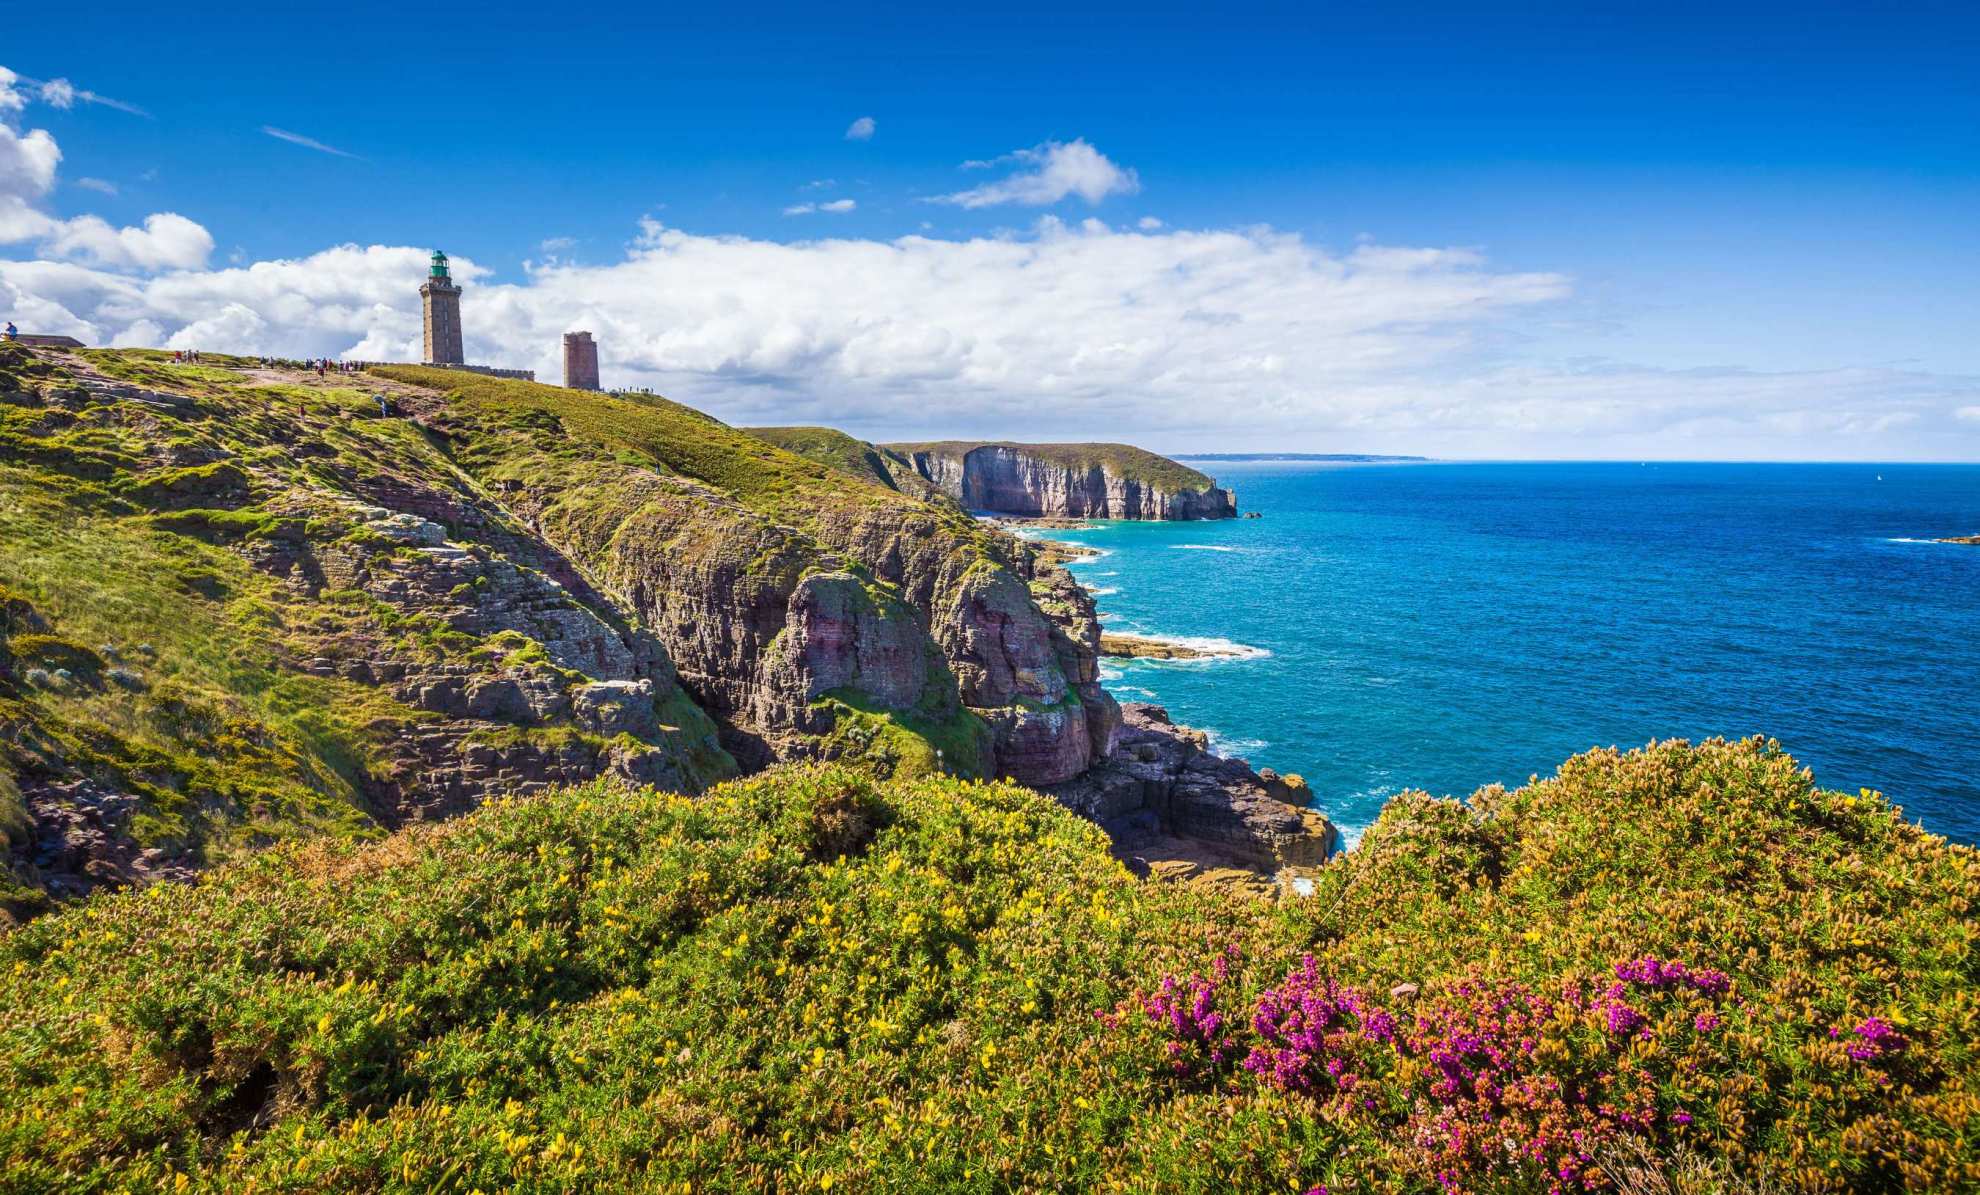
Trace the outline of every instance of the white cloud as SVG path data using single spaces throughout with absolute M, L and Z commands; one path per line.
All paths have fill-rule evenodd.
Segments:
M 260 130 L 268 136 L 323 153 L 336 156 L 356 159 L 356 155 L 304 135 L 272 126 L 264 125 Z
M 787 216 L 803 215 L 815 213 L 826 213 L 841 214 L 855 210 L 857 206 L 855 199 L 843 198 L 836 200 L 816 203 L 808 202 L 788 206 L 783 209 L 783 214 Z
M 1015 164 L 1021 168 L 1002 179 L 967 190 L 933 198 L 933 202 L 948 203 L 970 209 L 1010 203 L 1044 207 L 1076 194 L 1092 206 L 1115 194 L 1130 194 L 1139 190 L 1139 178 L 1133 170 L 1119 167 L 1082 138 L 1069 143 L 1047 142 L 1030 149 L 1018 150 L 999 159 L 964 162 L 965 169 L 986 169 L 1002 164 Z
M 545 239 L 538 244 L 539 251 L 549 254 L 563 254 L 576 247 L 577 239 L 567 236 L 559 236 Z
M 968 239 L 824 239 L 791 243 L 686 233 L 647 219 L 623 259 L 604 265 L 538 264 L 520 284 L 487 285 L 487 271 L 457 256 L 470 359 L 558 376 L 562 331 L 590 327 L 615 375 L 742 423 L 830 422 L 871 437 L 942 435 L 1134 440 L 1153 448 L 1419 451 L 1437 455 L 1939 458 L 1980 455 L 1980 380 L 1877 368 L 1765 373 L 1736 369 L 1671 371 L 1620 363 L 1558 363 L 1521 357 L 1516 333 L 1554 315 L 1571 288 L 1562 275 L 1495 270 L 1478 251 L 1361 245 L 1340 253 L 1271 229 L 1114 231 L 1094 220 L 1075 227 L 1048 217 L 1024 234 Z M 425 248 L 345 245 L 299 259 L 141 277 L 63 261 L 0 262 L 0 302 L 35 330 L 66 331 L 94 343 L 161 343 L 218 350 L 412 360 L 420 353 L 418 285 L 426 270 Z
M 831 178 L 811 180 L 796 189 L 802 191 L 829 189 L 836 186 L 836 180 Z
M 0 121 L 0 196 L 35 200 L 52 189 L 61 152 L 53 137 L 45 130 L 37 129 L 21 134 L 5 121 Z
M 854 120 L 849 126 L 844 135 L 846 140 L 868 141 L 874 136 L 876 129 L 876 122 L 872 116 L 863 116 Z
M 97 216 L 82 216 L 64 221 L 45 235 L 47 251 L 59 256 L 81 258 L 112 266 L 130 267 L 147 271 L 197 268 L 205 263 L 213 248 L 213 239 L 203 226 L 176 213 L 166 212 L 147 216 L 142 227 L 114 227 Z
M 1137 227 L 1144 231 L 1155 231 L 1161 229 L 1164 225 L 1160 219 L 1152 216 L 1143 216 L 1137 223 Z
M 120 191 L 115 184 L 103 179 L 84 176 L 75 179 L 75 185 L 80 188 L 94 191 L 111 196 L 117 195 Z
M 64 110 L 71 109 L 78 100 L 88 104 L 108 107 L 133 115 L 149 118 L 151 114 L 135 105 L 78 87 L 65 78 L 42 81 L 27 78 L 5 68 L 0 68 L 0 112 L 22 109 L 26 98 L 13 90 L 16 84 L 33 88 L 38 98 L 53 107 Z
M 0 245 L 32 243 L 47 257 L 79 259 L 109 268 L 146 270 L 191 269 L 204 265 L 212 249 L 212 239 L 202 226 L 176 213 L 153 213 L 139 226 L 119 228 L 92 214 L 60 219 L 35 206 L 53 189 L 62 155 L 53 137 L 44 128 L 20 132 L 9 116 L 25 109 L 17 86 L 30 82 L 5 68 L 0 68 Z M 59 107 L 90 95 L 58 80 L 38 85 L 41 94 Z M 101 179 L 78 179 L 78 187 L 115 194 L 115 187 Z

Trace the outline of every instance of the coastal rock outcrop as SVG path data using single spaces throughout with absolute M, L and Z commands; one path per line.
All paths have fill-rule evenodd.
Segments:
M 1340 846 L 1339 832 L 1325 816 L 1310 807 L 1312 792 L 1295 778 L 1253 770 L 1244 760 L 1216 755 L 1203 732 L 1173 724 L 1164 708 L 1144 703 L 1122 704 L 1123 727 L 1114 750 L 1077 779 L 1045 790 L 1071 809 L 1100 823 L 1114 841 L 1116 853 L 1138 871 L 1177 878 L 1205 874 L 1247 886 L 1288 867 L 1313 867 L 1325 862 Z
M 1044 786 L 1119 786 L 1123 714 L 1098 681 L 1099 627 L 1091 598 L 1058 564 L 1059 556 L 970 516 L 923 479 L 900 485 L 789 453 L 676 404 L 409 367 L 376 370 L 364 385 L 390 391 L 390 407 L 354 399 L 347 382 L 215 356 L 194 371 L 140 350 L 55 354 L 1 347 L 0 494 L 9 519 L 0 548 L 0 909 L 118 884 L 175 878 L 273 842 L 305 835 L 360 836 L 467 811 L 490 797 L 607 777 L 686 791 L 785 760 L 855 758 L 883 774 L 938 770 Z M 1255 868 L 1304 855 L 1245 805 L 1259 782 L 1168 730 L 1158 822 Z M 1186 487 L 1104 475 L 1097 498 L 1112 512 L 1175 512 Z M 851 468 L 897 458 L 859 451 Z
M 1100 518 L 1147 520 L 1187 520 L 1233 518 L 1237 513 L 1234 497 L 1206 475 L 1154 454 L 1122 444 L 1039 444 L 940 442 L 880 446 L 898 470 L 902 465 L 971 511 L 1029 517 Z

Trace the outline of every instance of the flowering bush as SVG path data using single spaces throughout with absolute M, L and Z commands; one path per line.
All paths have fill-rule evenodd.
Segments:
M 1237 1053 L 1238 1047 L 1226 1024 L 1226 1014 L 1217 1010 L 1218 989 L 1229 977 L 1228 957 L 1220 955 L 1212 962 L 1213 979 L 1206 979 L 1193 973 L 1185 981 L 1166 975 L 1155 994 L 1142 998 L 1142 1009 L 1146 1016 L 1167 1032 L 1166 1052 L 1169 1065 L 1177 1075 L 1200 1075 L 1215 1072 Z
M 1773 747 L 1752 742 L 1591 753 L 1525 790 L 1483 792 L 1468 805 L 1399 797 L 1356 850 L 1320 871 L 1313 899 L 1255 902 L 1208 889 L 1133 881 L 1096 830 L 1037 793 L 943 780 L 877 783 L 840 768 L 782 770 L 691 798 L 595 787 L 507 802 L 362 848 L 284 847 L 191 884 L 96 898 L 0 936 L 0 1190 L 188 1190 L 1145 1191 L 1435 1195 L 1439 1192 L 1980 1191 L 1980 1000 L 1975 994 L 1980 856 L 1921 833 L 1881 804 L 1819 791 Z

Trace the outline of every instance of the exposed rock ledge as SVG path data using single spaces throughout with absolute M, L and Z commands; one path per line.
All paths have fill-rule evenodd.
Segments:
M 1138 874 L 1174 879 L 1197 879 L 1246 888 L 1270 888 L 1271 877 L 1289 868 L 1319 866 L 1340 846 L 1339 832 L 1325 816 L 1310 808 L 1312 792 L 1299 777 L 1254 770 L 1243 760 L 1214 755 L 1203 732 L 1173 724 L 1164 708 L 1146 703 L 1123 703 L 1121 733 L 1115 750 L 1076 779 L 1043 789 L 1071 809 L 1101 824 L 1114 842 L 1114 853 Z
M 1238 513 L 1232 493 L 1216 486 L 1211 477 L 1153 453 L 1121 444 L 1053 444 L 950 442 L 880 445 L 893 469 L 906 468 L 970 510 L 1027 517 L 1174 520 L 1233 518 Z
M 1227 648 L 1198 647 L 1170 640 L 1102 631 L 1098 649 L 1102 656 L 1114 658 L 1139 658 L 1177 660 L 1189 660 L 1238 657 L 1245 653 L 1235 647 Z
M 1966 536 L 1941 538 L 1937 542 L 1956 544 L 1980 545 L 1980 535 Z

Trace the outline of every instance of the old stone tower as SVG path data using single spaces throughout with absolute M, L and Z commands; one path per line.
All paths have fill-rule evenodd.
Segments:
M 595 391 L 601 389 L 596 342 L 589 331 L 566 332 L 563 339 L 565 387 L 569 388 Z
M 446 255 L 437 250 L 432 254 L 429 278 L 420 289 L 424 310 L 424 360 L 430 364 L 464 364 L 464 353 L 460 303 L 461 289 L 450 277 Z

